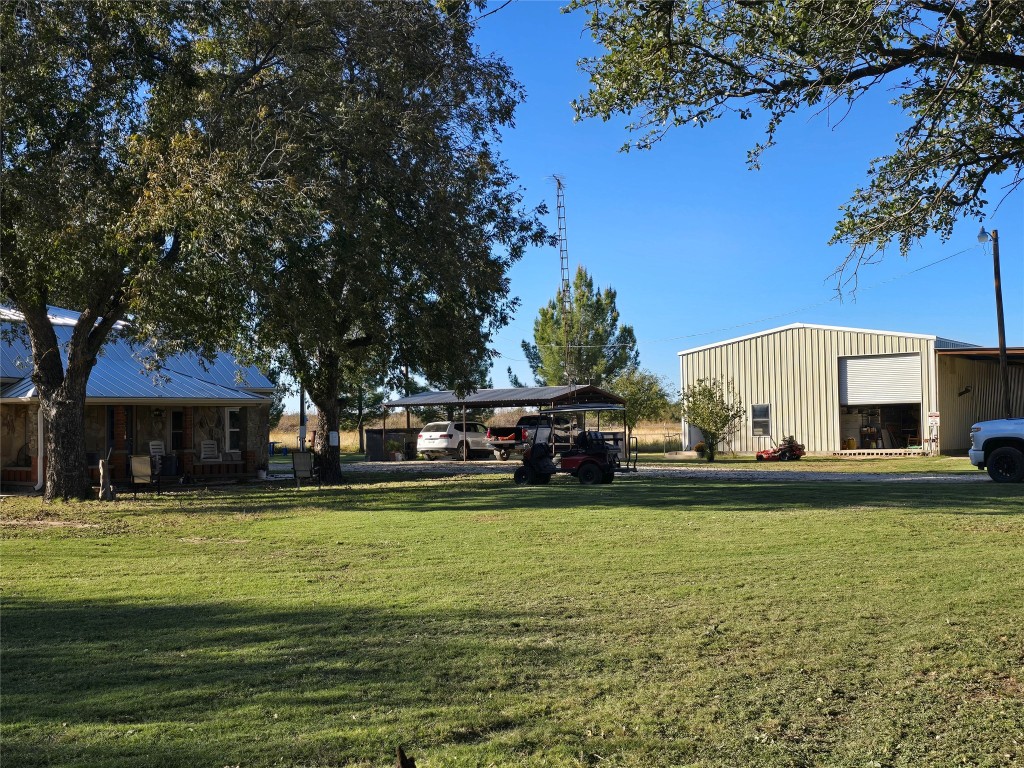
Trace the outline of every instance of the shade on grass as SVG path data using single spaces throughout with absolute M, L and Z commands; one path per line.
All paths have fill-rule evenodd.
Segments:
M 506 477 L 369 479 L 324 492 L 278 488 L 176 494 L 115 503 L 40 507 L 39 500 L 3 500 L 2 749 L 4 766 L 389 766 L 399 742 L 424 766 L 800 766 L 1010 765 L 1024 761 L 1024 567 L 1024 502 L 1020 487 L 980 483 L 805 483 L 751 484 L 628 478 L 592 489 L 561 481 L 546 487 L 513 487 Z

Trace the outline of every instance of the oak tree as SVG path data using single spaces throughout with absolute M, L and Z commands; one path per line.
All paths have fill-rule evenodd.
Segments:
M 509 295 L 508 269 L 530 244 L 540 243 L 544 233 L 537 211 L 524 210 L 520 189 L 497 152 L 500 128 L 509 125 L 522 92 L 504 61 L 482 55 L 472 42 L 473 24 L 467 7 L 455 4 L 443 10 L 429 3 L 322 3 L 308 7 L 304 42 L 311 52 L 292 62 L 287 51 L 277 53 L 290 76 L 266 85 L 288 109 L 266 114 L 266 123 L 293 148 L 282 162 L 304 204 L 296 226 L 282 236 L 274 226 L 265 247 L 273 257 L 254 307 L 253 337 L 280 356 L 317 406 L 321 474 L 326 482 L 340 478 L 338 450 L 325 439 L 339 424 L 338 396 L 348 389 L 355 360 L 376 360 L 380 373 L 400 387 L 405 368 L 417 377 L 467 391 L 492 354 L 489 345 L 493 332 L 508 322 L 517 301 Z
M 105 342 L 116 332 L 160 339 L 170 352 L 187 346 L 208 354 L 233 334 L 247 297 L 237 276 L 246 271 L 245 234 L 249 211 L 274 208 L 276 157 L 253 154 L 263 127 L 251 106 L 270 53 L 285 30 L 260 24 L 258 3 L 134 2 L 20 0 L 3 3 L 0 15 L 0 89 L 3 101 L 0 148 L 3 176 L 0 186 L 0 298 L 23 315 L 33 357 L 32 376 L 47 423 L 46 499 L 83 497 L 89 490 L 84 443 L 84 401 L 89 375 Z M 67 346 L 61 344 L 47 313 L 50 304 L 81 312 Z

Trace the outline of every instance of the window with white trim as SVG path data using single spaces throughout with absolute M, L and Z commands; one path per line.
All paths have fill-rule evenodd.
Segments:
M 233 451 L 237 451 L 241 450 L 241 416 L 239 408 L 228 408 L 226 411 L 226 450 Z
M 751 406 L 751 427 L 753 436 L 771 436 L 771 408 L 770 404 L 755 404 Z

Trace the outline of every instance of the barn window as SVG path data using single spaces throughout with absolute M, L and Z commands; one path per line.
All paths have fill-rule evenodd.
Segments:
M 752 436 L 771 436 L 770 415 L 771 408 L 769 404 L 754 404 L 751 408 L 751 414 Z

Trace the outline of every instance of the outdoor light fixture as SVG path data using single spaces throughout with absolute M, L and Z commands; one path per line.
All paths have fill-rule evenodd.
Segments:
M 984 227 L 982 226 L 977 236 L 978 243 L 985 243 L 990 241 L 991 237 Z
M 162 408 L 154 408 L 153 413 L 154 417 L 159 420 L 163 418 L 164 412 Z

